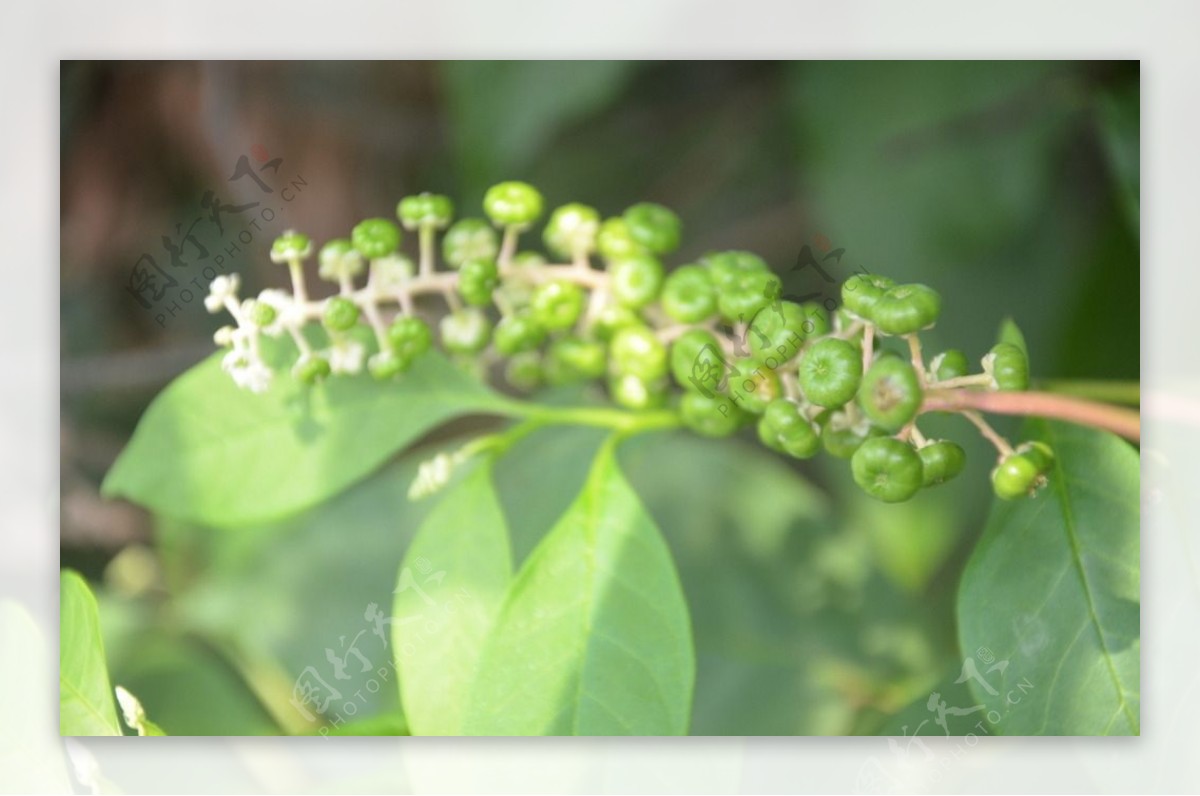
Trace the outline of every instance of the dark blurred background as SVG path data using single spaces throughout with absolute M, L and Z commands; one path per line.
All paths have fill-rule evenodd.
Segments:
M 63 62 L 61 72 L 62 561 L 131 594 L 157 587 L 157 552 L 174 538 L 133 506 L 100 501 L 97 486 L 151 398 L 174 377 L 211 352 L 216 320 L 202 309 L 204 257 L 225 256 L 253 290 L 285 281 L 265 255 L 272 236 L 292 226 L 320 240 L 343 234 L 363 216 L 391 216 L 400 196 L 426 189 L 455 196 L 462 214 L 477 214 L 485 188 L 500 179 L 525 179 L 542 188 L 549 206 L 581 200 L 610 215 L 643 198 L 669 205 L 684 219 L 686 243 L 669 264 L 681 264 L 709 249 L 746 248 L 765 256 L 795 292 L 837 295 L 815 269 L 792 270 L 806 244 L 817 255 L 837 282 L 858 268 L 931 284 L 947 298 L 933 344 L 960 347 L 974 360 L 987 350 L 1004 315 L 1013 315 L 1028 339 L 1036 377 L 1137 378 L 1139 374 L 1139 69 L 1136 62 L 629 62 L 175 63 Z M 929 503 L 918 523 L 950 525 L 917 589 L 941 595 L 940 612 L 986 510 L 985 468 L 975 468 L 971 484 L 949 493 L 958 506 Z M 844 718 L 827 725 L 746 725 L 749 730 L 870 731 L 870 719 Z M 804 473 L 833 493 L 842 482 L 818 466 Z M 162 666 L 199 664 L 166 643 Z M 113 621 L 138 626 L 140 602 Z M 261 730 L 271 722 L 249 713 L 242 730 Z M 251 242 L 231 250 L 252 217 Z M 236 665 L 243 683 L 267 676 Z M 223 229 L 211 222 L 212 206 L 222 210 Z

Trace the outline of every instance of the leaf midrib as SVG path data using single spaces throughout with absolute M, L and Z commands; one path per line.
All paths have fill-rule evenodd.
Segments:
M 1076 531 L 1075 522 L 1066 485 L 1066 475 L 1059 457 L 1054 457 L 1054 483 L 1061 502 L 1064 525 L 1072 555 L 1072 560 L 1083 590 L 1091 623 L 1101 647 L 1103 657 L 1118 696 L 1120 709 L 1124 714 L 1132 732 L 1138 733 L 1137 723 L 1131 714 L 1130 707 L 1126 698 L 1126 690 L 1117 672 L 1097 613 L 1091 585 L 1083 564 L 1081 547 Z M 1058 450 L 1057 439 L 1054 431 L 1049 423 L 1044 423 L 1045 433 L 1050 442 L 1052 449 Z
M 112 723 L 108 719 L 75 684 L 60 674 L 60 688 L 64 687 L 72 693 L 77 699 L 102 725 L 111 729 L 116 730 L 115 735 L 122 735 L 119 726 Z

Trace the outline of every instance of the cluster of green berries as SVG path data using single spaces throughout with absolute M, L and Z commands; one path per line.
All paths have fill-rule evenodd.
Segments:
M 314 248 L 306 236 L 288 232 L 274 243 L 271 259 L 292 266 L 293 303 L 264 295 L 243 304 L 238 319 L 243 334 L 290 332 L 302 351 L 293 375 L 310 384 L 337 372 L 357 372 L 355 329 L 373 329 L 376 349 L 364 368 L 379 380 L 397 377 L 434 346 L 435 337 L 452 359 L 475 364 L 502 359 L 506 380 L 519 390 L 603 379 L 614 402 L 629 410 L 674 410 L 684 425 L 703 436 L 724 437 L 752 424 L 764 446 L 802 460 L 823 451 L 849 460 L 855 481 L 871 496 L 893 503 L 954 478 L 964 469 L 964 449 L 949 440 L 926 440 L 915 426 L 927 391 L 943 389 L 1024 390 L 1028 385 L 1028 362 L 1022 347 L 1000 342 L 981 360 L 982 373 L 971 374 L 967 357 L 957 349 L 944 352 L 925 365 L 916 335 L 935 326 L 942 306 L 939 294 L 923 284 L 899 284 L 875 274 L 857 273 L 842 282 L 840 308 L 784 299 L 781 279 L 759 256 L 743 251 L 712 252 L 668 270 L 662 260 L 681 245 L 682 224 L 669 208 L 643 201 L 608 219 L 590 206 L 570 202 L 550 212 L 541 234 L 547 255 L 519 248 L 519 240 L 545 213 L 543 195 L 525 182 L 504 182 L 485 192 L 482 217 L 456 218 L 450 198 L 426 193 L 402 198 L 396 209 L 397 221 L 376 217 L 355 225 L 348 238 L 330 240 L 318 252 L 319 276 L 340 286 L 340 293 L 325 300 L 307 301 L 301 265 Z M 992 479 L 998 496 L 1012 498 L 1041 486 L 1054 458 L 1046 446 L 1026 444 L 1000 457 Z M 414 313 L 414 297 L 441 293 L 450 309 L 434 327 Z M 331 342 L 328 351 L 309 351 L 297 330 L 308 318 L 319 318 Z M 403 230 L 418 232 L 419 265 L 400 250 Z M 248 355 L 231 334 L 238 368 Z M 449 271 L 434 266 L 439 253 Z M 394 317 L 384 321 L 384 304 Z M 366 287 L 355 284 L 366 273 Z

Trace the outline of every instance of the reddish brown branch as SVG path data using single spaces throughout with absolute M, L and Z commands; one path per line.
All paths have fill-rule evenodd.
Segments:
M 922 411 L 960 412 L 964 410 L 974 410 L 996 414 L 1034 416 L 1064 420 L 1069 422 L 1108 430 L 1136 443 L 1140 441 L 1140 415 L 1138 411 L 1059 394 L 1039 392 L 994 392 L 959 390 L 933 390 L 926 394 Z

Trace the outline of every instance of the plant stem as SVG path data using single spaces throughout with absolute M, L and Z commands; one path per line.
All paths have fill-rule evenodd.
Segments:
M 677 414 L 668 410 L 633 412 L 602 407 L 555 407 L 514 401 L 506 401 L 510 416 L 524 418 L 539 425 L 576 425 L 606 428 L 627 433 L 633 433 L 678 427 L 682 422 Z
M 1035 416 L 1057 419 L 1108 430 L 1136 443 L 1140 441 L 1140 413 L 1133 410 L 1068 396 L 1044 392 L 995 392 L 935 389 L 926 394 L 922 411 L 962 412 L 974 410 L 997 414 Z
M 972 423 L 988 441 L 992 443 L 1002 458 L 1009 456 L 1014 452 L 1011 444 L 994 430 L 978 412 L 965 410 L 961 412 L 962 416 Z
M 1140 405 L 1140 381 L 1072 380 L 1044 380 L 1037 382 L 1037 386 L 1047 392 L 1069 395 L 1100 401 L 1136 406 Z

